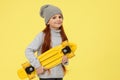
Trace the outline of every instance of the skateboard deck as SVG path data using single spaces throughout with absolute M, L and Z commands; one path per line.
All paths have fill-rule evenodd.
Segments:
M 73 43 L 67 42 L 69 41 L 65 41 L 63 42 L 59 45 L 50 49 L 39 56 L 37 57 L 41 64 L 45 69 L 49 69 L 54 67 L 61 63 L 62 62 L 62 58 L 65 54 L 68 58 L 68 59 L 72 58 L 74 55 L 75 57 L 74 53 L 76 49 L 76 45 Z M 20 68 L 17 72 L 18 75 L 20 79 L 22 79 L 29 78 L 30 80 L 34 78 L 36 76 L 36 72 L 34 67 L 27 61 L 28 62 L 26 62 L 22 64 L 22 68 Z

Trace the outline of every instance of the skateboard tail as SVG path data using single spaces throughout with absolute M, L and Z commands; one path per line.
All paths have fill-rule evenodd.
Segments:
M 24 69 L 22 68 L 20 68 L 17 72 L 18 75 L 20 79 L 24 79 L 28 77 Z

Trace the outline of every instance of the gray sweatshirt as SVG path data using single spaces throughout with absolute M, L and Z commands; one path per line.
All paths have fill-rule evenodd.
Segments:
M 36 68 L 40 67 L 41 65 L 37 58 L 36 58 L 34 54 L 37 50 L 37 54 L 38 56 L 41 55 L 41 48 L 44 38 L 44 33 L 42 32 L 40 32 L 36 37 L 27 48 L 25 51 L 25 54 L 27 58 L 30 62 L 30 64 Z M 64 75 L 63 69 L 61 64 L 60 64 L 55 67 L 51 69 L 50 70 L 50 75 L 48 72 L 47 70 L 44 74 L 37 75 L 41 78 L 62 78 Z M 54 47 L 61 44 L 62 41 L 60 33 L 60 30 L 55 30 L 51 28 L 51 46 Z

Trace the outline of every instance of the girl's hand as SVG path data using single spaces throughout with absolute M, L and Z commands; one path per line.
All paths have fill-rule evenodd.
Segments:
M 64 55 L 62 59 L 62 64 L 64 65 L 68 63 L 68 59 L 66 55 Z
M 37 68 L 36 69 L 37 74 L 43 74 L 44 72 L 44 68 L 41 66 Z

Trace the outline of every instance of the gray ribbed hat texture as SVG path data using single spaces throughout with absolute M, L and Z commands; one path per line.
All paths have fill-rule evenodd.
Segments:
M 45 23 L 47 24 L 47 23 L 51 17 L 55 15 L 56 14 L 61 14 L 63 17 L 62 12 L 58 7 L 48 4 L 47 5 L 43 5 L 40 10 L 40 16 L 45 19 Z

